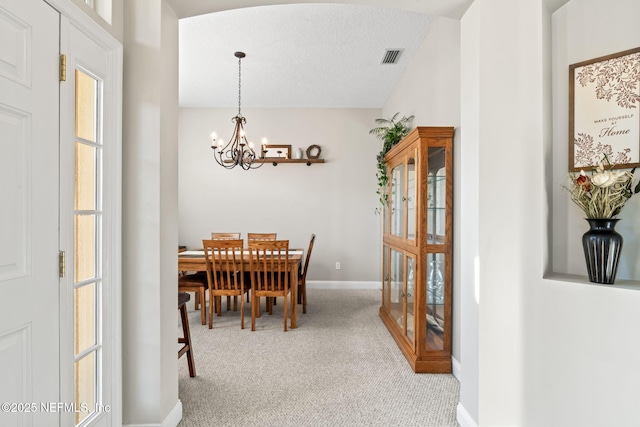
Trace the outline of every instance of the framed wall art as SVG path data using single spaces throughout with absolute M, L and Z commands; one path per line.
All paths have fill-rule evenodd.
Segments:
M 269 159 L 291 159 L 291 145 L 276 145 L 271 144 L 267 145 L 263 145 L 264 159 L 268 160 Z
M 587 170 L 597 166 L 605 154 L 611 164 L 618 168 L 640 167 L 640 47 L 617 53 L 570 65 L 569 70 L 569 171 Z

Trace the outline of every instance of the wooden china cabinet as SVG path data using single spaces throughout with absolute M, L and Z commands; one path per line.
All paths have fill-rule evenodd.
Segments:
M 389 151 L 385 157 L 389 179 L 387 190 L 388 202 L 383 211 L 383 220 L 382 305 L 380 309 L 380 316 L 415 372 L 451 373 L 451 303 L 452 295 L 453 157 L 452 143 L 454 131 L 453 127 L 418 127 Z

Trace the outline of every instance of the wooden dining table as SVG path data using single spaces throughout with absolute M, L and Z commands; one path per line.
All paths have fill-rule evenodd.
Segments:
M 290 283 L 292 295 L 294 303 L 291 308 L 291 315 L 290 328 L 297 328 L 297 311 L 298 289 L 298 280 L 300 268 L 304 251 L 303 249 L 289 249 L 288 257 L 290 262 Z M 193 251 L 183 251 L 178 254 L 178 271 L 206 271 L 206 262 L 203 249 Z M 238 270 L 240 270 L 240 263 L 242 263 L 242 270 L 246 272 L 250 271 L 250 257 L 249 250 L 245 248 L 241 257 L 237 256 L 238 264 Z

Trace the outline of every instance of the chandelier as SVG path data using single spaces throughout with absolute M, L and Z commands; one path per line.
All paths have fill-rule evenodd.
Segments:
M 263 151 L 257 156 L 252 142 L 247 141 L 244 129 L 246 118 L 241 115 L 241 59 L 247 56 L 242 52 L 235 52 L 234 56 L 238 58 L 238 67 L 239 71 L 238 76 L 238 114 L 231 119 L 234 124 L 234 131 L 229 141 L 223 147 L 218 144 L 215 132 L 211 134 L 212 143 L 211 147 L 214 151 L 214 158 L 218 164 L 228 169 L 238 166 L 245 170 L 258 168 L 262 166 L 264 162 L 256 162 L 256 158 L 262 158 L 264 153 Z M 263 150 L 267 139 L 263 139 Z

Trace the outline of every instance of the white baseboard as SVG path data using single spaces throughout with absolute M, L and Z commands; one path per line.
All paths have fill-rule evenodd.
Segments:
M 456 419 L 458 423 L 459 423 L 461 427 L 478 427 L 478 424 L 476 422 L 466 410 L 463 405 L 459 402 L 457 406 L 457 415 Z
M 307 287 L 311 289 L 375 289 L 381 289 L 381 282 L 377 281 L 372 282 L 366 281 L 307 281 Z
M 160 427 L 176 427 L 182 419 L 182 403 L 179 399 L 174 407 L 163 421 Z
M 459 362 L 453 357 L 452 358 L 452 373 L 455 378 L 460 382 L 461 380 L 461 366 Z
M 153 423 L 143 424 L 124 424 L 124 427 L 176 427 L 182 419 L 182 404 L 179 399 L 176 404 L 173 408 L 165 418 L 160 424 Z

